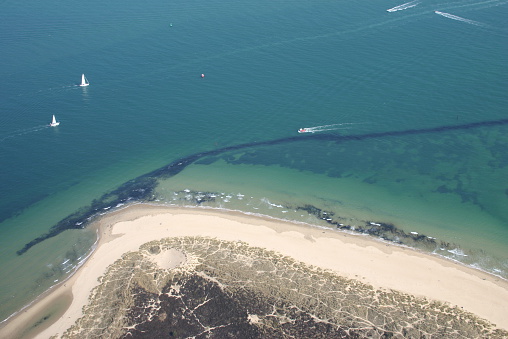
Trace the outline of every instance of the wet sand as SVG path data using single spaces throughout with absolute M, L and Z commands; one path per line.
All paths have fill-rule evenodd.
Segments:
M 241 241 L 253 246 L 273 251 L 310 265 L 334 272 L 343 277 L 354 279 L 384 290 L 394 290 L 420 297 L 441 301 L 474 314 L 491 322 L 501 329 L 508 329 L 508 319 L 504 316 L 508 302 L 508 281 L 448 260 L 356 235 L 232 212 L 201 209 L 188 209 L 142 205 L 134 205 L 120 211 L 113 212 L 101 218 L 94 226 L 99 228 L 100 239 L 97 249 L 85 264 L 69 279 L 53 289 L 28 308 L 8 321 L 0 330 L 0 337 L 20 338 L 27 337 L 47 338 L 55 335 L 60 336 L 83 315 L 82 309 L 88 302 L 92 289 L 99 284 L 98 278 L 104 275 L 108 268 L 125 253 L 139 250 L 140 246 L 151 241 L 171 237 L 183 237 L 188 236 L 207 237 L 228 241 Z M 179 251 L 166 254 L 160 263 L 170 269 L 183 260 Z

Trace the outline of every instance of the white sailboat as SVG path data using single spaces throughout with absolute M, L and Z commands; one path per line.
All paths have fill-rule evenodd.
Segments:
M 89 86 L 89 83 L 84 74 L 82 74 L 81 83 L 79 86 L 85 87 L 83 86 Z
M 56 119 L 55 115 L 52 116 L 52 121 L 49 125 L 49 126 L 54 127 L 58 126 L 60 123 L 61 122 L 57 122 Z

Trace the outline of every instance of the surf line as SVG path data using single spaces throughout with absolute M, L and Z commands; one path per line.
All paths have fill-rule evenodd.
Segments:
M 337 143 L 359 141 L 391 137 L 399 137 L 408 135 L 429 134 L 496 126 L 508 125 L 508 119 L 501 119 L 457 125 L 444 125 L 435 127 L 371 133 L 351 135 L 341 135 L 329 133 L 317 134 L 312 134 L 305 136 L 294 136 L 277 139 L 239 144 L 193 154 L 176 160 L 165 166 L 126 182 L 116 189 L 92 201 L 91 205 L 84 207 L 68 216 L 50 228 L 48 232 L 43 234 L 29 242 L 21 249 L 15 253 L 22 255 L 34 246 L 69 229 L 83 229 L 97 216 L 107 210 L 130 203 L 154 200 L 154 193 L 158 183 L 158 178 L 169 178 L 176 175 L 193 163 L 205 157 L 219 155 L 227 152 L 257 147 L 287 144 L 295 142 L 326 141 L 333 141 Z
M 463 18 L 459 16 L 453 15 L 445 12 L 435 11 L 434 12 L 434 13 L 442 16 L 447 18 L 470 24 L 479 26 L 483 26 L 485 25 L 481 23 L 476 21 Z
M 416 0 L 414 1 L 413 1 L 396 6 L 387 10 L 387 12 L 394 12 L 398 11 L 403 10 L 417 6 L 420 2 Z

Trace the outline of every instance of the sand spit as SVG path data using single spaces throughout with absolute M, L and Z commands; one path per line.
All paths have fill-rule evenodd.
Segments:
M 72 304 L 58 320 L 51 325 L 51 317 L 41 325 L 38 337 L 90 338 L 103 337 L 120 338 L 128 334 L 134 337 L 157 337 L 163 334 L 181 337 L 205 335 L 262 337 L 339 337 L 343 336 L 374 337 L 388 336 L 403 337 L 439 336 L 448 338 L 505 337 L 508 324 L 503 315 L 508 303 L 508 283 L 501 279 L 439 258 L 356 236 L 277 221 L 226 212 L 167 208 L 139 205 L 111 214 L 100 220 L 102 237 L 97 250 L 90 259 L 66 285 L 72 287 Z M 0 332 L 19 337 L 21 328 L 31 328 L 44 318 L 43 300 L 9 323 Z M 54 291 L 52 297 L 65 292 L 63 287 Z
M 89 304 L 84 308 L 84 315 L 61 337 L 65 338 L 128 337 L 162 337 L 168 333 L 175 337 L 198 337 L 203 336 L 222 337 L 239 336 L 253 338 L 293 337 L 310 338 L 357 337 L 380 338 L 388 336 L 405 337 L 445 336 L 449 338 L 458 337 L 502 337 L 501 331 L 496 331 L 492 325 L 459 308 L 398 292 L 374 288 L 368 284 L 338 276 L 333 272 L 310 266 L 286 256 L 241 242 L 226 241 L 203 237 L 178 237 L 149 242 L 141 247 L 140 251 L 128 253 L 112 265 L 92 293 Z M 192 259 L 184 264 L 169 270 L 160 266 L 160 258 L 170 253 L 185 253 Z

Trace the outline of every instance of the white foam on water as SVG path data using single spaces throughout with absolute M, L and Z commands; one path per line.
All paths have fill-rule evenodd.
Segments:
M 411 8 L 417 6 L 419 3 L 417 0 L 413 1 L 396 6 L 387 10 L 387 12 L 394 12 L 403 10 Z
M 351 128 L 351 125 L 361 124 L 363 123 L 336 123 L 338 124 L 333 124 L 325 125 L 310 127 L 303 128 L 303 130 L 307 133 L 314 133 L 319 132 L 336 130 L 343 129 L 347 129 Z
M 458 256 L 467 257 L 468 255 L 464 253 L 461 249 L 457 248 L 450 250 L 448 250 L 448 252 Z
M 479 26 L 486 26 L 485 24 L 472 20 L 463 18 L 458 16 L 443 12 L 437 11 L 433 11 L 437 14 L 444 17 L 458 21 L 474 25 Z

